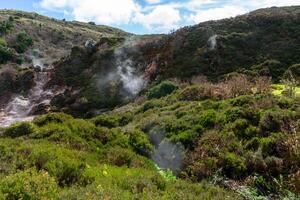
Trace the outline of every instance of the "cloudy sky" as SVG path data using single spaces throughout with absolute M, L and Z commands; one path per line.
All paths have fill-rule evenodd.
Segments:
M 87 22 L 93 21 L 99 24 L 103 24 L 121 28 L 129 32 L 140 34 L 155 33 L 166 33 L 172 30 L 183 26 L 190 25 L 209 20 L 213 20 L 236 16 L 260 8 L 279 6 L 300 5 L 300 0 L 1 0 L 0 8 L 15 9 L 38 12 L 38 13 L 60 19 L 75 20 Z

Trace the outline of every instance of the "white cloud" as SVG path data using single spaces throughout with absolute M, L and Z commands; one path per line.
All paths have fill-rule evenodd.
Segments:
M 82 21 L 94 21 L 100 24 L 107 24 L 105 25 L 114 24 L 125 24 L 130 22 L 133 16 L 139 9 L 139 5 L 134 2 L 134 0 L 83 0 L 43 0 L 40 4 L 42 8 L 49 9 L 65 9 L 70 10 L 70 12 L 74 16 L 75 20 Z
M 200 10 L 195 14 L 193 14 L 189 15 L 188 19 L 194 23 L 198 23 L 211 20 L 217 20 L 225 18 L 234 17 L 238 15 L 244 14 L 247 13 L 248 10 L 245 8 L 237 6 L 224 6 L 224 7 L 208 9 L 209 10 Z
M 242 5 L 244 6 L 248 6 L 254 8 L 252 9 L 263 8 L 269 7 L 276 6 L 278 7 L 283 6 L 300 5 L 300 0 L 253 0 L 249 1 L 237 0 L 237 3 Z
M 134 19 L 135 24 L 136 23 L 143 24 L 146 28 L 150 29 L 154 27 L 158 27 L 161 29 L 169 29 L 176 28 L 181 19 L 180 12 L 176 9 L 169 6 L 162 5 L 164 6 L 156 6 L 153 10 L 148 13 L 144 14 L 145 13 L 137 13 Z
M 112 25 L 123 25 L 132 24 L 141 25 L 150 30 L 155 30 L 155 32 L 161 32 L 176 28 L 181 25 L 187 25 L 191 23 L 197 23 L 210 20 L 216 20 L 224 18 L 233 17 L 260 8 L 276 6 L 300 5 L 300 0 L 230 0 L 173 0 L 169 1 L 163 0 L 143 0 L 144 4 L 141 4 L 142 0 L 40 0 L 39 5 L 44 9 L 63 13 L 67 13 L 76 20 L 81 21 L 94 21 L 99 24 Z
M 157 4 L 162 2 L 162 0 L 144 0 L 149 4 Z

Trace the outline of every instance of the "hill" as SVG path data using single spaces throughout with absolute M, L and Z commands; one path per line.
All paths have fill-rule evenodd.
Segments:
M 111 27 L 52 19 L 33 13 L 8 10 L 0 10 L 0 199 L 277 199 L 298 199 L 300 192 L 300 93 L 300 64 L 300 6 L 262 9 L 234 18 L 206 22 L 190 27 L 185 27 L 167 35 L 134 35 Z

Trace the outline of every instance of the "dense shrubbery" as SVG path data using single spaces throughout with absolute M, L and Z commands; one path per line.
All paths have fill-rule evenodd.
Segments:
M 0 199 L 55 199 L 59 196 L 57 194 L 58 190 L 58 187 L 55 181 L 55 179 L 50 176 L 46 171 L 42 171 L 38 172 L 33 169 L 29 169 L 29 170 L 18 172 L 1 179 L 0 182 Z
M 14 26 L 13 19 L 11 16 L 9 19 L 4 21 L 0 22 L 0 35 L 1 35 L 8 33 Z
M 16 54 L 14 50 L 10 48 L 5 45 L 0 44 L 0 64 L 2 64 L 15 59 L 16 58 Z
M 24 53 L 27 49 L 29 47 L 33 45 L 33 39 L 25 32 L 21 32 L 17 34 L 15 40 L 12 45 L 13 48 L 19 53 Z
M 177 87 L 174 83 L 173 83 L 169 81 L 164 81 L 159 84 L 153 87 L 148 91 L 147 96 L 150 99 L 156 98 L 160 98 L 165 96 L 171 93 L 178 88 Z

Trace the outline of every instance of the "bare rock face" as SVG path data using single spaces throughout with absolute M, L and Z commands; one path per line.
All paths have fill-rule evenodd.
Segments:
M 39 104 L 32 108 L 29 114 L 29 116 L 31 116 L 46 114 L 50 109 L 50 105 L 46 103 L 43 103 Z
M 94 40 L 90 39 L 86 41 L 84 47 L 85 45 L 85 47 L 89 53 L 92 53 L 96 51 L 97 49 L 96 44 L 97 44 Z
M 35 83 L 34 80 L 35 76 L 35 72 L 32 70 L 27 70 L 18 75 L 17 81 L 15 85 L 15 91 L 18 92 L 27 92 L 33 87 Z
M 35 74 L 34 70 L 30 69 L 26 69 L 21 71 L 16 70 L 13 66 L 5 66 L 0 73 L 0 102 L 5 104 L 11 98 L 9 98 L 12 94 L 23 93 L 25 94 L 29 92 L 30 89 L 34 86 L 35 82 L 34 83 Z

